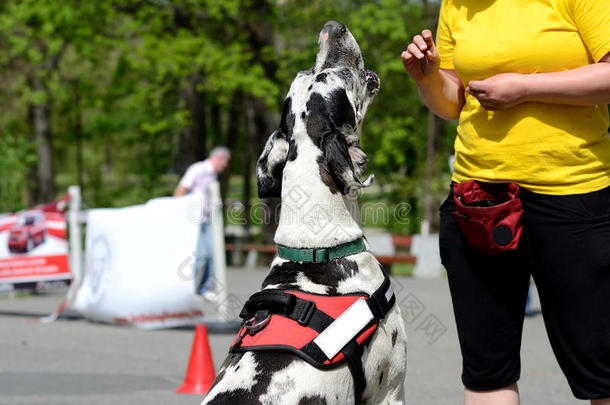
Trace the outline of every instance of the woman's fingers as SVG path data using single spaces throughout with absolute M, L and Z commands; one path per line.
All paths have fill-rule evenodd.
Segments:
M 498 105 L 497 102 L 492 99 L 488 98 L 484 93 L 478 93 L 474 92 L 469 94 L 476 98 L 484 109 L 492 111 L 498 109 Z
M 474 89 L 468 86 L 465 89 L 468 93 L 476 97 L 477 96 L 484 94 L 485 93 L 481 90 Z
M 480 81 L 472 81 L 467 84 L 465 90 L 478 100 L 482 107 L 488 110 L 494 109 L 487 99 L 486 94 L 484 87 Z
M 420 59 L 424 58 L 425 55 L 424 54 L 415 43 L 412 43 L 408 45 L 407 50 L 409 52 L 419 60 Z
M 428 49 L 431 51 L 435 50 L 435 46 L 433 38 L 431 31 L 426 29 L 422 33 L 422 37 L 426 44 Z
M 418 49 L 422 52 L 424 52 L 428 49 L 428 45 L 424 39 L 421 35 L 417 35 L 413 37 L 413 43 L 417 45 Z
M 404 51 L 401 55 L 401 59 L 405 68 L 406 69 L 410 69 L 410 67 L 411 63 L 415 60 L 414 56 L 409 52 L 408 51 Z
M 404 67 L 412 78 L 417 81 L 433 73 L 438 69 L 439 59 L 438 53 L 435 47 L 430 30 L 424 30 L 421 35 L 415 35 L 405 51 L 401 52 L 401 57 Z
M 469 82 L 465 89 L 468 93 L 480 100 L 483 99 L 487 98 L 488 93 L 488 89 L 486 85 L 481 81 L 472 81 L 470 82 Z
M 473 92 L 480 92 L 484 90 L 484 86 L 482 81 L 471 81 L 467 84 L 467 88 L 468 92 L 472 93 Z

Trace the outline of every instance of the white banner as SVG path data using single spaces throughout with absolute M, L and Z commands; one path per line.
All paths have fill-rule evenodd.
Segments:
M 88 211 L 86 239 L 86 261 L 84 278 L 73 304 L 74 308 L 88 318 L 99 321 L 132 325 L 143 328 L 159 328 L 201 323 L 203 316 L 201 299 L 194 294 L 192 271 L 201 207 L 201 196 L 190 195 L 179 198 L 170 197 L 154 199 L 142 205 L 116 209 L 92 209 Z

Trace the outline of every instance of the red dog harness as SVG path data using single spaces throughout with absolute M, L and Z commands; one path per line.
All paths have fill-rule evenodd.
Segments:
M 239 332 L 231 346 L 230 352 L 263 351 L 288 351 L 297 355 L 315 367 L 324 369 L 337 367 L 347 361 L 355 382 L 356 404 L 360 403 L 365 384 L 361 358 L 364 345 L 368 343 L 376 330 L 380 320 L 384 318 L 395 302 L 395 297 L 387 274 L 382 284 L 371 296 L 363 293 L 333 296 L 305 293 L 300 291 L 271 289 L 259 291 L 249 298 L 240 314 L 243 321 Z

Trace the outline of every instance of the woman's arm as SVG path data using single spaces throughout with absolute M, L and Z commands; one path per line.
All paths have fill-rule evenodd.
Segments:
M 464 88 L 459 78 L 454 70 L 444 69 L 439 69 L 436 73 L 431 75 L 420 81 L 416 81 L 421 98 L 428 108 L 437 115 L 447 120 L 458 119 L 465 101 L 464 96 Z
M 416 35 L 401 56 L 405 69 L 417 85 L 422 99 L 429 109 L 439 116 L 446 119 L 457 119 L 464 104 L 464 87 L 454 70 L 440 69 L 440 57 L 429 30 L 424 30 L 421 35 Z
M 561 72 L 532 74 L 517 74 L 509 73 L 496 75 L 481 81 L 471 81 L 465 89 L 472 95 L 477 98 L 483 107 L 489 110 L 506 109 L 525 102 L 533 102 L 576 105 L 610 104 L 610 52 L 597 63 Z

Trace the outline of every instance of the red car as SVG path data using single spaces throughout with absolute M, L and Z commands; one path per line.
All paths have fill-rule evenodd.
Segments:
M 18 219 L 16 224 L 10 229 L 8 244 L 9 251 L 14 252 L 28 252 L 45 241 L 47 234 L 47 229 L 44 214 L 40 211 L 28 211 L 21 214 Z

